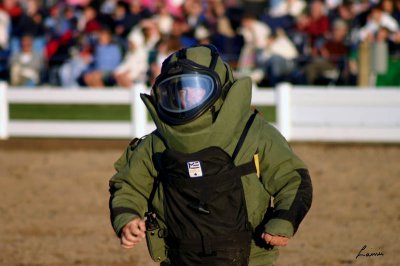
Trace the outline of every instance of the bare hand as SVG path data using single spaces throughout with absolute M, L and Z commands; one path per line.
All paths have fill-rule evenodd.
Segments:
M 275 236 L 267 233 L 263 233 L 261 237 L 262 237 L 267 244 L 274 246 L 286 246 L 288 243 L 289 238 L 287 237 L 279 236 Z
M 141 218 L 136 218 L 131 221 L 124 226 L 122 230 L 121 237 L 121 246 L 128 249 L 134 247 L 134 246 L 145 238 L 145 233 L 146 229 L 144 220 L 140 219 Z

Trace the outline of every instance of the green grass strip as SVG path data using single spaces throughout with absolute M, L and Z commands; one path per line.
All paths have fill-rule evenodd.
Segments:
M 129 121 L 131 118 L 130 109 L 130 105 L 89 105 L 85 104 L 80 105 L 58 104 L 10 104 L 10 119 L 44 120 L 104 120 Z
M 92 105 L 84 104 L 80 105 L 60 104 L 10 104 L 10 119 L 17 120 L 79 120 L 88 121 L 92 120 L 97 121 L 131 121 L 130 105 Z M 275 106 L 255 106 L 258 110 L 265 118 L 268 122 L 276 122 L 276 113 Z M 150 116 L 148 115 L 147 119 L 151 120 Z

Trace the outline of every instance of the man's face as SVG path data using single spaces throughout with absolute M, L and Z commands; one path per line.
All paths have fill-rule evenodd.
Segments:
M 179 98 L 183 109 L 187 109 L 197 105 L 202 101 L 206 93 L 206 90 L 202 88 L 196 88 L 186 87 L 179 91 Z

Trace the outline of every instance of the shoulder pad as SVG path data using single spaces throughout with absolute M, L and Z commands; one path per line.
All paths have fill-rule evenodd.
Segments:
M 135 138 L 130 141 L 129 146 L 131 151 L 135 149 L 139 144 L 141 141 L 145 139 L 148 135 L 146 135 L 140 138 Z

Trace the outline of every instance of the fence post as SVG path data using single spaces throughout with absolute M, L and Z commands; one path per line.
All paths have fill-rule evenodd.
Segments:
M 132 133 L 133 137 L 137 137 L 139 138 L 143 136 L 147 133 L 147 127 L 146 129 L 147 123 L 147 110 L 145 106 L 140 97 L 140 94 L 145 92 L 146 88 L 145 84 L 141 83 L 137 83 L 132 86 L 131 91 L 131 121 Z
M 289 141 L 291 137 L 291 85 L 288 83 L 281 83 L 277 85 L 276 101 L 276 105 L 277 125 L 278 129 L 284 137 Z
M 9 106 L 7 96 L 7 85 L 5 82 L 1 82 L 0 85 L 0 139 L 7 139 L 9 136 L 8 128 L 9 120 Z
M 371 61 L 370 63 L 371 57 L 371 47 L 369 43 L 365 41 L 361 42 L 358 48 L 359 48 L 359 55 L 358 64 L 359 68 L 358 75 L 358 86 L 366 88 L 370 86 L 371 76 L 370 77 L 371 71 Z

